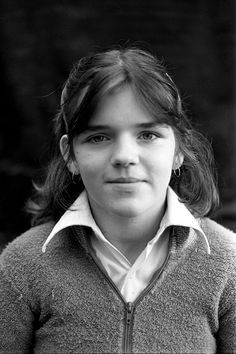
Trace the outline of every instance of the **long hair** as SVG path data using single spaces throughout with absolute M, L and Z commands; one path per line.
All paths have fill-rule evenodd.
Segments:
M 72 181 L 71 175 L 67 168 L 67 163 L 60 154 L 59 142 L 62 135 L 68 134 L 69 158 L 73 158 L 73 139 L 79 134 L 85 130 L 99 103 L 104 96 L 116 88 L 127 84 L 133 91 L 141 103 L 158 122 L 171 126 L 175 134 L 178 147 L 184 157 L 184 161 L 181 167 L 181 176 L 177 178 L 173 172 L 169 183 L 181 200 L 195 216 L 200 217 L 208 215 L 218 206 L 219 199 L 216 184 L 214 161 L 211 146 L 206 138 L 194 128 L 185 114 L 179 92 L 175 84 L 167 72 L 165 66 L 151 53 L 135 47 L 108 50 L 83 58 L 74 65 L 63 88 L 59 110 L 54 120 L 54 133 L 55 143 L 51 161 L 47 169 L 45 181 L 40 185 L 35 185 L 35 194 L 28 203 L 28 210 L 32 215 L 32 224 L 37 224 L 52 220 L 57 221 L 79 195 L 84 188 L 82 181 L 75 185 Z

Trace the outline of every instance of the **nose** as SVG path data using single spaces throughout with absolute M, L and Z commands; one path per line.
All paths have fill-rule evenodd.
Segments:
M 114 145 L 111 156 L 111 163 L 113 166 L 120 167 L 127 167 L 130 165 L 134 165 L 138 163 L 139 161 L 139 150 L 136 142 L 131 138 L 120 138 Z

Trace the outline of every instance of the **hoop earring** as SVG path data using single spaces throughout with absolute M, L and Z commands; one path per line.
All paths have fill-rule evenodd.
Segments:
M 173 170 L 174 174 L 177 178 L 179 178 L 181 174 L 181 172 L 180 168 L 176 168 L 178 169 Z
M 76 185 L 77 184 L 79 183 L 81 179 L 80 174 L 75 174 L 77 173 L 73 172 L 72 175 L 71 179 L 72 177 L 72 183 Z

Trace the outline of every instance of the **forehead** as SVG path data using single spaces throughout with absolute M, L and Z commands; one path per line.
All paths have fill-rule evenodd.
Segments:
M 140 103 L 137 97 L 133 91 L 130 86 L 122 86 L 112 91 L 107 94 L 102 98 L 89 122 L 89 126 L 102 125 L 123 125 L 121 126 L 134 125 L 148 123 L 157 123 L 157 121 Z

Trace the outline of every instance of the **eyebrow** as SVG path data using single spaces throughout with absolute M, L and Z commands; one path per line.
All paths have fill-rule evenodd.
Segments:
M 134 125 L 134 128 L 148 129 L 155 128 L 162 128 L 167 126 L 167 124 L 155 122 L 149 122 L 145 123 L 139 123 Z M 108 130 L 112 129 L 112 126 L 106 125 L 88 125 L 84 131 L 85 132 L 95 132 L 99 131 Z

